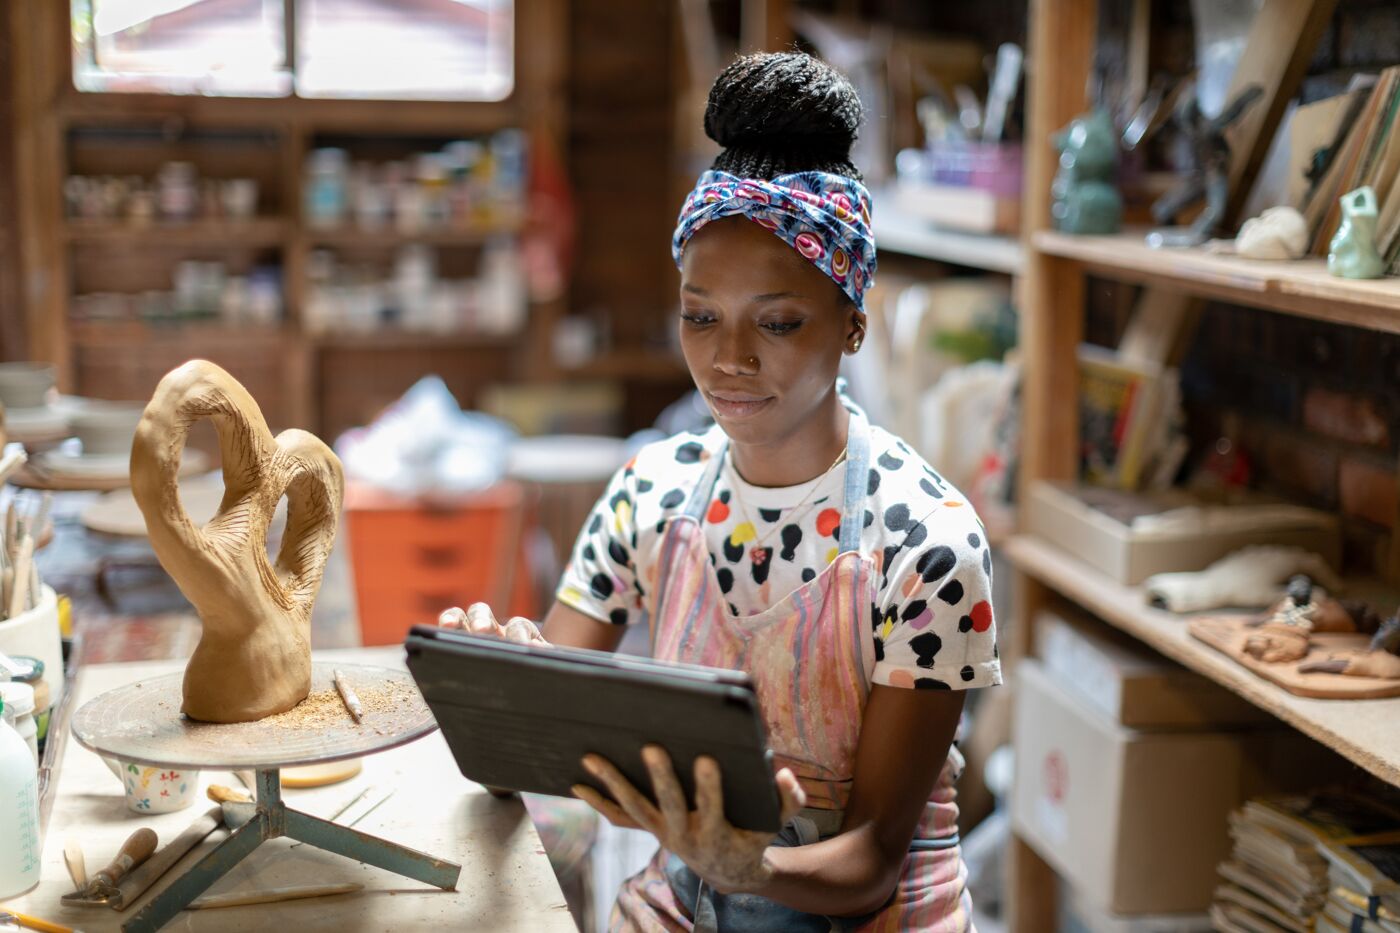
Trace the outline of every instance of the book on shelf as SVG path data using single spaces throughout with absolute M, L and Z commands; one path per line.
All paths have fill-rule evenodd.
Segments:
M 1400 839 L 1400 809 L 1370 796 L 1340 791 L 1322 791 L 1311 794 L 1252 799 L 1230 817 L 1230 832 L 1233 843 L 1231 856 L 1218 867 L 1222 882 L 1213 894 L 1212 915 L 1218 929 L 1304 933 L 1322 927 L 1331 902 L 1333 921 L 1354 911 L 1340 891 L 1355 891 L 1363 904 L 1380 902 L 1366 900 L 1389 888 Z M 1370 933 L 1400 933 L 1400 929 L 1375 929 Z M 1340 928 L 1348 930 L 1349 919 Z
M 1094 484 L 1130 490 L 1137 490 L 1172 443 L 1171 416 L 1180 396 L 1175 390 L 1176 371 L 1148 361 L 1127 359 L 1109 349 L 1083 344 L 1079 351 L 1079 398 L 1081 433 L 1081 461 L 1087 479 Z

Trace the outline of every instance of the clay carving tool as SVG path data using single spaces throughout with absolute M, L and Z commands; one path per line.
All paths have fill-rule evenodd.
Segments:
M 157 881 L 189 852 L 223 824 L 223 811 L 219 808 L 213 808 L 194 821 L 189 827 L 154 854 L 142 865 L 130 872 L 117 886 L 117 894 L 108 904 L 115 910 L 124 910 L 136 902 Z
M 187 910 L 211 909 L 270 903 L 299 899 L 311 898 L 358 892 L 363 889 L 363 884 L 348 882 L 329 884 L 277 887 L 260 891 L 227 893 L 197 898 L 187 906 Z
M 63 903 L 76 906 L 107 906 L 118 893 L 117 885 L 132 869 L 141 865 L 152 855 L 159 841 L 153 830 L 144 827 L 135 831 L 124 843 L 113 861 L 93 876 L 85 890 L 65 895 L 60 899 Z
M 362 706 L 357 696 L 342 671 L 336 669 L 334 673 L 334 681 L 344 703 L 356 723 L 361 723 L 363 715 Z
M 65 839 L 64 852 L 64 859 L 76 892 L 85 890 L 88 885 L 84 854 L 79 841 L 75 838 Z

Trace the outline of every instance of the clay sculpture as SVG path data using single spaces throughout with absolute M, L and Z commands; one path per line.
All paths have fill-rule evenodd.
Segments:
M 187 666 L 183 686 L 183 712 L 191 719 L 214 722 L 251 721 L 288 710 L 308 696 L 311 680 L 310 615 L 336 531 L 343 494 L 343 475 L 339 460 L 323 442 L 304 430 L 287 430 L 273 437 L 254 399 L 236 379 L 211 362 L 195 359 L 163 377 L 138 426 L 131 453 L 132 493 L 144 516 L 153 549 L 161 563 L 197 611 L 204 625 L 200 640 Z M 219 437 L 225 492 L 217 513 L 202 529 L 192 524 L 179 500 L 177 479 L 182 452 L 192 425 L 204 417 L 213 421 Z M 287 500 L 286 529 L 275 563 L 267 559 L 267 533 L 274 511 L 284 494 Z
M 1340 587 L 1340 582 L 1322 557 L 1304 549 L 1266 545 L 1249 547 L 1233 552 L 1202 571 L 1162 573 L 1146 579 L 1144 587 L 1149 604 L 1180 614 L 1230 606 L 1246 608 L 1264 607 L 1277 600 L 1280 586 L 1296 574 L 1303 573 L 1335 590 Z
M 1400 680 L 1400 612 L 1380 624 L 1365 652 L 1345 657 L 1306 662 L 1299 665 L 1299 673 L 1332 673 L 1389 680 Z
M 1375 191 L 1368 185 L 1341 196 L 1340 203 L 1343 217 L 1336 233 L 1329 245 L 1328 270 L 1334 276 L 1355 279 L 1377 278 L 1384 274 L 1386 262 L 1379 254 L 1376 243 L 1376 231 L 1378 220 L 1378 206 Z

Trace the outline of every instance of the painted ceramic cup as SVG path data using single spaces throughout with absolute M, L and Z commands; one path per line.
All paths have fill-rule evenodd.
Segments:
M 46 407 L 49 400 L 49 394 L 56 384 L 56 370 L 52 364 L 27 362 L 0 363 L 0 400 L 8 409 L 29 409 Z
M 131 402 L 112 402 L 97 400 L 85 400 L 71 411 L 70 420 L 73 433 L 81 440 L 84 455 L 116 455 L 129 456 L 135 432 L 145 408 L 144 404 Z
M 167 769 L 104 758 L 103 762 L 123 784 L 127 808 L 135 812 L 154 814 L 173 812 L 190 806 L 198 793 L 199 771 Z

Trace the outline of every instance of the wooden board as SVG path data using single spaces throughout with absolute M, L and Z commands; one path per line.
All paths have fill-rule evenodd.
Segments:
M 1301 662 L 1267 663 L 1247 654 L 1244 649 L 1246 638 L 1258 629 L 1248 625 L 1248 617 L 1216 617 L 1194 618 L 1187 628 L 1193 637 L 1225 654 L 1243 666 L 1295 695 L 1323 699 L 1380 699 L 1400 696 L 1400 681 L 1326 673 L 1302 673 L 1297 670 Z M 1309 653 L 1304 660 L 1351 657 L 1365 652 L 1370 636 L 1347 633 L 1318 633 L 1311 636 Z

